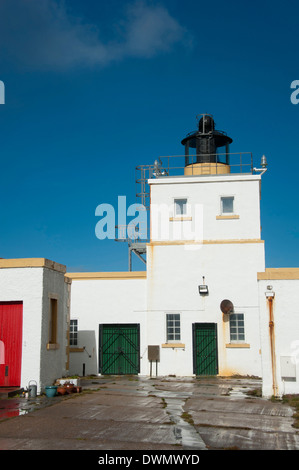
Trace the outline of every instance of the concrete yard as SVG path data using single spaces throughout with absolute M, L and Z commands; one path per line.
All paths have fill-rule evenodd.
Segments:
M 66 397 L 6 398 L 0 399 L 0 450 L 94 450 L 101 451 L 128 450 L 169 451 L 236 450 L 299 450 L 299 435 L 293 424 L 294 409 L 278 400 L 273 401 L 248 393 L 261 389 L 261 380 L 252 378 L 232 378 L 210 377 L 200 378 L 113 376 L 101 376 L 82 380 L 83 391 Z

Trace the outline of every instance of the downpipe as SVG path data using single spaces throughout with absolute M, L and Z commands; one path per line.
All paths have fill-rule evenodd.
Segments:
M 273 396 L 276 397 L 280 394 L 278 394 L 278 389 L 276 371 L 276 363 L 275 342 L 274 320 L 273 307 L 274 295 L 272 296 L 267 297 L 269 316 L 269 328 L 270 346 L 271 354 L 272 376 L 272 382 Z

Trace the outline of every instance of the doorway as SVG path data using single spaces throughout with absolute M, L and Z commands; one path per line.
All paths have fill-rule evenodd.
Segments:
M 140 324 L 101 324 L 99 327 L 99 372 L 104 375 L 109 374 L 113 375 L 138 374 L 140 370 Z
M 217 335 L 217 323 L 193 323 L 193 371 L 196 376 L 205 375 L 218 375 L 218 358 Z
M 23 310 L 23 306 L 22 302 L 0 302 L 0 387 L 16 387 L 20 386 L 21 380 L 22 343 Z

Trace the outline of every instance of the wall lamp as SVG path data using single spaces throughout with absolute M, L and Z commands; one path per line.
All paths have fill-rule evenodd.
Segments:
M 202 295 L 208 295 L 209 293 L 208 287 L 205 283 L 205 278 L 203 275 L 203 284 L 198 286 L 199 294 Z
M 270 285 L 267 286 L 267 291 L 265 293 L 266 298 L 274 298 L 275 296 L 275 294 L 272 289 L 274 288 Z
M 267 160 L 264 154 L 261 159 L 261 168 L 254 168 L 252 169 L 256 172 L 260 172 L 261 176 L 262 175 L 267 171 Z

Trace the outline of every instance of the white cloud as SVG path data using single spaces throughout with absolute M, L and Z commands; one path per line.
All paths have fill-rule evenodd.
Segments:
M 2 0 L 0 4 L 0 56 L 2 60 L 9 60 L 24 65 L 39 68 L 67 68 L 80 65 L 91 66 L 97 65 L 105 66 L 114 61 L 119 61 L 129 57 L 150 58 L 162 52 L 167 52 L 176 44 L 182 41 L 186 32 L 176 19 L 162 6 L 149 5 L 144 1 L 128 4 L 123 17 L 119 21 L 117 25 L 111 25 L 111 32 L 115 36 L 110 40 L 104 43 L 100 38 L 99 25 L 85 23 L 69 14 L 63 1 L 47 0 Z
M 180 25 L 168 12 L 163 6 L 149 6 L 144 2 L 138 2 L 133 5 L 129 6 L 125 31 L 125 40 L 123 44 L 119 44 L 119 52 L 126 56 L 147 57 L 151 57 L 162 51 L 167 51 L 176 43 L 182 40 L 184 34 L 184 30 Z

